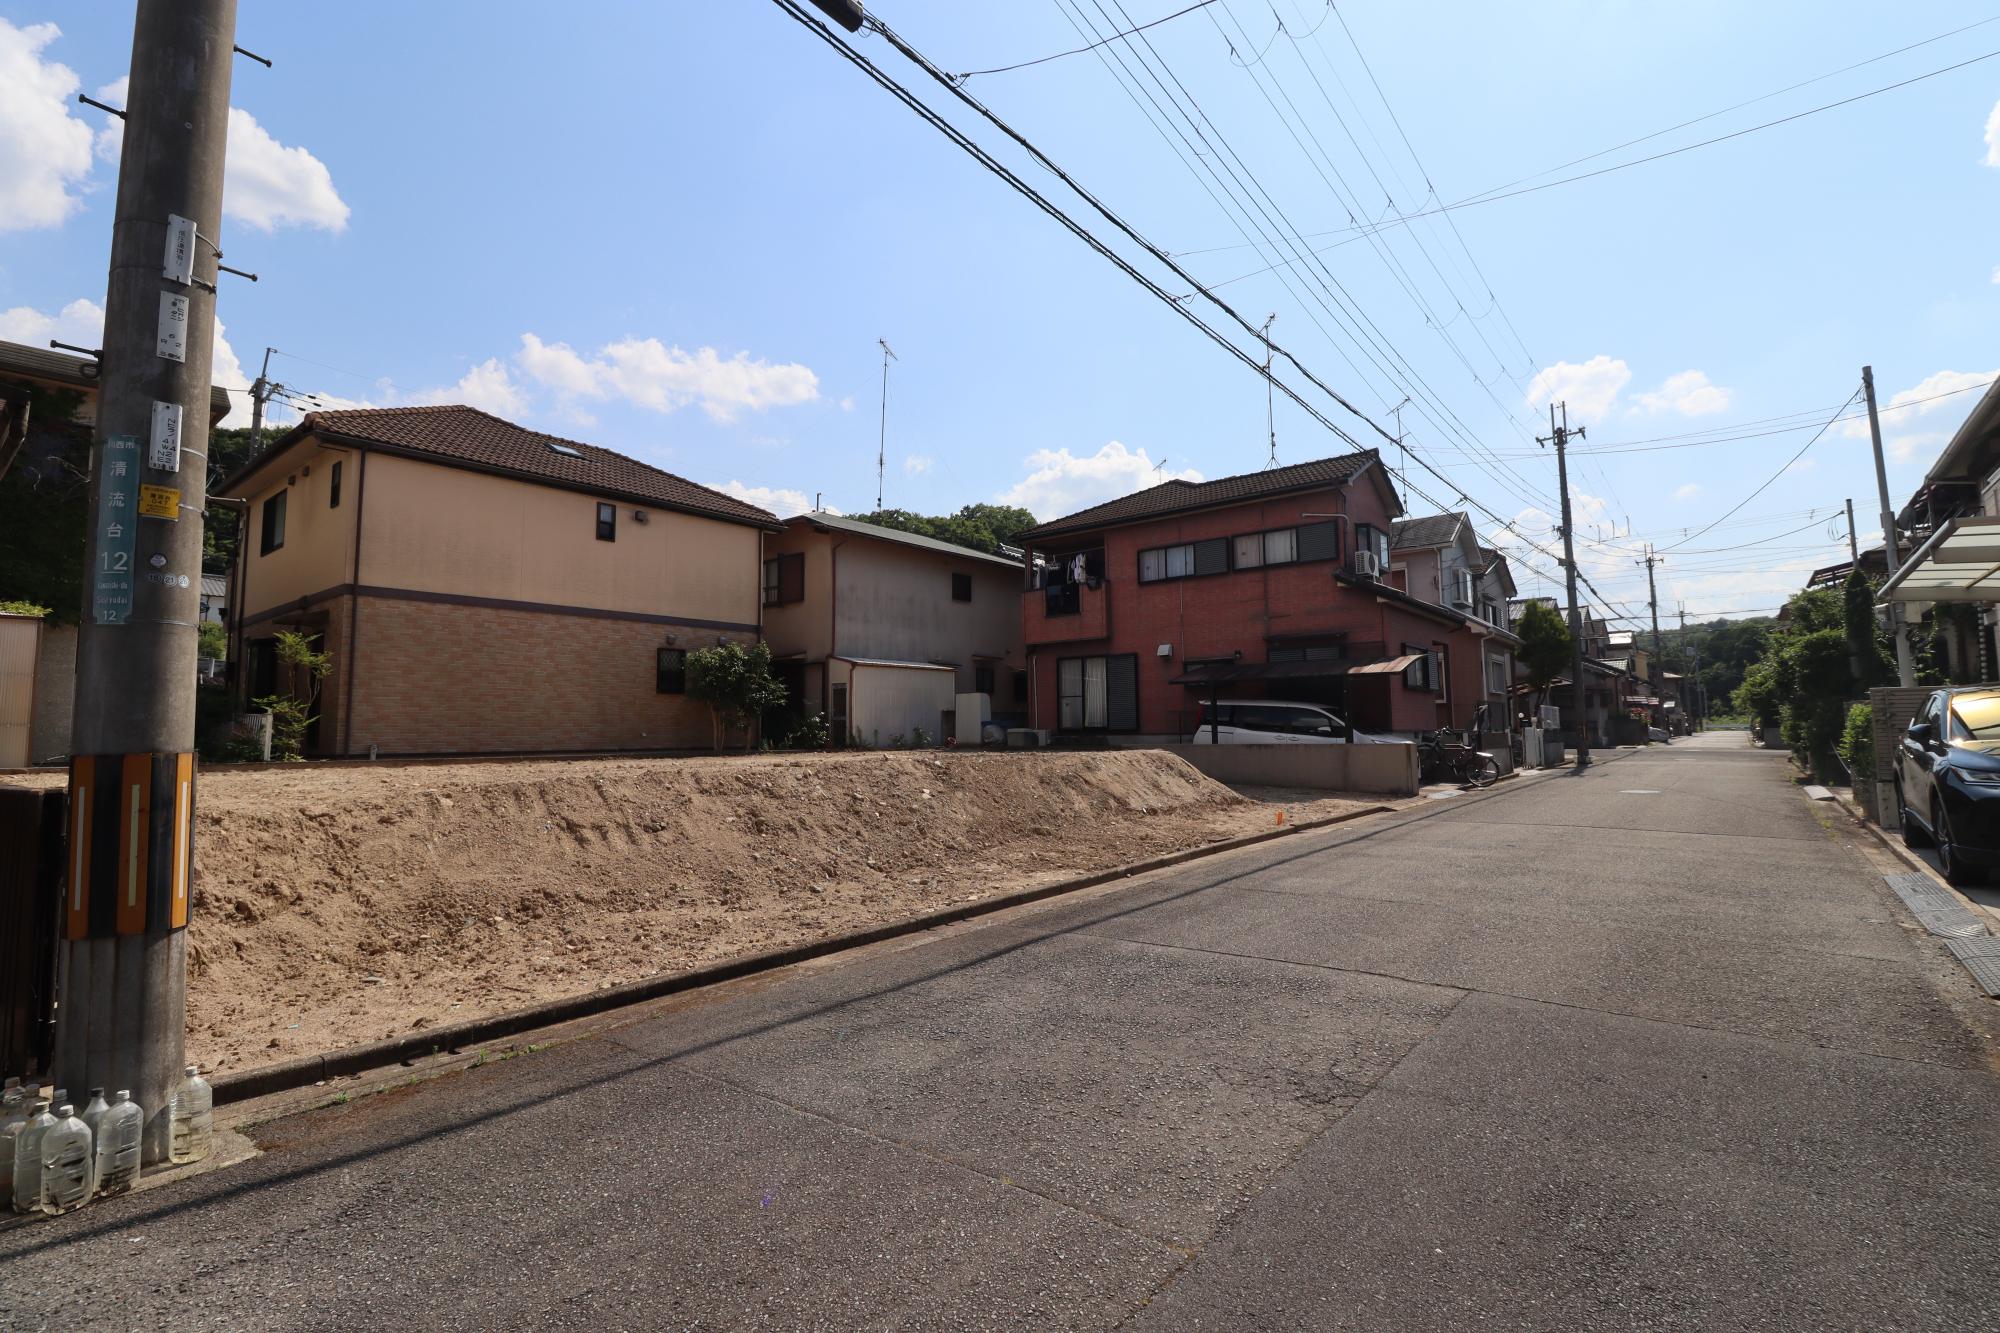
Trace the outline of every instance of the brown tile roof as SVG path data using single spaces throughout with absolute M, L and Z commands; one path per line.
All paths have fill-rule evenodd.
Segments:
M 1019 540 L 1034 540 L 1092 528 L 1115 525 L 1290 492 L 1346 484 L 1379 457 L 1373 449 L 1268 470 L 1200 482 L 1175 479 L 1051 521 L 1024 532 Z
M 770 512 L 600 446 L 565 439 L 531 430 L 467 405 L 330 410 L 308 414 L 299 425 L 223 484 L 222 492 L 291 443 L 310 434 L 337 437 L 416 456 L 584 492 L 622 498 L 644 504 L 738 523 L 777 528 L 777 519 Z

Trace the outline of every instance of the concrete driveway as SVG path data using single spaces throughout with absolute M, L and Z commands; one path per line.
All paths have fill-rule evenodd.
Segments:
M 663 1328 L 1958 1329 L 1999 1327 L 2000 1147 L 1991 1004 L 1908 918 L 1861 854 L 1786 781 L 1782 760 L 1725 733 L 1221 857 L 1112 888 L 717 991 L 594 1038 L 266 1126 L 267 1152 L 249 1163 L 0 1236 L 0 1305 L 9 1328 Z

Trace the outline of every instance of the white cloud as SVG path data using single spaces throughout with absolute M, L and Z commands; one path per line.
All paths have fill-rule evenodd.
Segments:
M 1649 412 L 1673 411 L 1687 416 L 1700 416 L 1725 410 L 1731 405 L 1731 391 L 1711 383 L 1703 371 L 1692 369 L 1671 376 L 1656 390 L 1637 395 L 1635 401 L 1637 408 Z
M 96 347 L 101 339 L 104 313 L 102 308 L 88 298 L 77 298 L 55 315 L 49 315 L 31 307 L 22 306 L 0 311 L 0 340 L 45 348 L 51 338 L 77 346 Z
M 712 347 L 702 347 L 691 353 L 653 338 L 628 338 L 606 345 L 587 358 L 565 343 L 545 343 L 533 333 L 524 333 L 516 361 L 527 375 L 563 394 L 596 398 L 615 397 L 656 412 L 670 413 L 693 403 L 716 422 L 730 422 L 743 410 L 759 411 L 817 400 L 819 378 L 805 365 L 754 360 L 744 351 L 724 360 Z
M 265 232 L 286 224 L 317 227 L 336 232 L 344 230 L 351 211 L 335 189 L 328 167 L 303 146 L 285 146 L 263 129 L 249 112 L 232 106 L 229 117 L 223 212 Z
M 1157 470 L 1144 449 L 1130 450 L 1114 439 L 1093 455 L 1078 458 L 1066 449 L 1036 451 L 1023 460 L 1030 474 L 999 497 L 1000 503 L 1024 507 L 1045 521 L 1169 480 L 1202 481 L 1202 474 L 1190 468 L 1171 473 Z
M 454 386 L 422 390 L 405 400 L 417 404 L 463 404 L 515 420 L 528 412 L 529 404 L 526 394 L 511 378 L 507 367 L 495 357 L 472 367 Z
M 781 519 L 812 511 L 813 507 L 810 497 L 798 490 L 747 485 L 736 479 L 711 488 L 770 511 Z M 823 511 L 838 515 L 841 511 L 828 505 Z
M 1626 361 L 1600 354 L 1583 363 L 1558 362 L 1541 370 L 1530 383 L 1527 392 L 1529 406 L 1541 409 L 1553 402 L 1567 402 L 1571 422 L 1586 422 L 1601 419 L 1610 412 L 1619 394 L 1632 377 Z
M 903 468 L 906 475 L 913 477 L 923 475 L 931 471 L 935 463 L 934 459 L 926 456 L 908 455 L 903 459 Z
M 1886 456 L 1893 461 L 1906 464 L 1921 457 L 1927 461 L 1949 439 L 1952 432 L 1935 425 L 1930 429 L 1917 428 L 1920 419 L 1928 417 L 1950 422 L 1954 429 L 1978 401 L 1981 387 L 2000 376 L 2000 369 L 1981 371 L 1938 371 L 1914 386 L 1895 393 L 1878 408 Z M 1840 422 L 1837 431 L 1849 438 L 1865 440 L 1870 436 L 1866 413 L 1857 408 L 1851 417 Z
M 0 311 L 0 340 L 44 348 L 51 339 L 82 347 L 101 346 L 105 311 L 89 298 L 77 298 L 52 315 L 24 305 Z M 218 317 L 213 324 L 211 384 L 235 391 L 247 387 L 248 377 L 227 339 L 222 321 Z M 245 394 L 233 392 L 232 399 L 239 407 L 248 401 Z
M 0 18 L 0 231 L 58 226 L 82 203 L 72 187 L 80 187 L 90 172 L 93 132 L 89 123 L 70 114 L 71 99 L 80 86 L 77 75 L 65 65 L 43 59 L 42 52 L 61 32 L 52 22 L 20 28 Z
M 1995 285 L 2000 285 L 2000 265 L 1996 265 L 1992 272 L 1991 280 Z
M 97 131 L 94 139 L 95 155 L 100 158 L 115 163 L 121 156 L 124 121 L 120 118 L 106 115 L 104 125 Z M 96 99 L 121 109 L 127 104 L 129 92 L 129 76 L 121 76 L 112 83 L 99 87 L 96 92 Z
M 2000 167 L 2000 102 L 1996 102 L 1986 124 L 1984 137 L 1987 149 L 1984 159 L 1985 165 Z
M 1673 497 L 1678 500 L 1692 499 L 1700 493 L 1701 487 L 1695 483 L 1688 483 L 1676 489 Z
M 242 108 L 229 108 L 223 203 L 223 214 L 266 232 L 285 225 L 313 226 L 338 233 L 345 229 L 351 210 L 337 192 L 328 167 L 304 147 L 283 145 Z M 95 136 L 96 156 L 116 164 L 122 153 L 123 122 L 115 118 Z M 98 98 L 121 107 L 128 99 L 128 77 L 100 88 Z
M 849 394 L 840 399 L 838 405 L 843 412 L 852 412 L 855 408 L 855 399 Z M 1996 268 L 1996 282 L 2000 282 L 2000 268 Z
M 1885 437 L 1884 446 L 1887 457 L 1893 462 L 1902 463 L 1912 462 L 1921 454 L 1927 458 L 1940 449 L 1951 438 L 1945 432 L 1916 432 Z

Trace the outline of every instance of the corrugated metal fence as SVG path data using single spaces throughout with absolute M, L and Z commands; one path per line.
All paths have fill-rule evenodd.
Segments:
M 26 1081 L 47 1072 L 53 1037 L 58 923 L 61 904 L 66 791 L 0 787 L 0 1076 L 20 1076 Z

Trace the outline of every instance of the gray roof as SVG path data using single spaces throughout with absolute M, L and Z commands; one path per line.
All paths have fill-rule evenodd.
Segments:
M 1391 527 L 1391 549 L 1428 549 L 1446 546 L 1452 542 L 1461 524 L 1469 523 L 1469 517 L 1462 511 L 1397 520 Z
M 1153 518 L 1294 491 L 1308 491 L 1347 484 L 1379 457 L 1373 449 L 1288 466 L 1201 482 L 1175 479 L 1039 525 L 1021 535 L 1030 542 L 1051 536 Z
M 12 374 L 53 381 L 94 394 L 98 388 L 99 363 L 95 360 L 58 351 L 0 340 L 0 375 Z M 210 397 L 211 426 L 227 417 L 230 405 L 229 394 L 222 387 L 212 387 Z
M 204 573 L 201 580 L 200 594 L 205 597 L 223 597 L 227 595 L 229 579 L 226 575 Z
M 807 522 L 817 527 L 919 548 L 954 557 L 980 561 L 1015 570 L 1022 569 L 1022 560 L 982 552 L 972 548 L 839 515 L 815 511 L 785 521 L 787 526 Z

